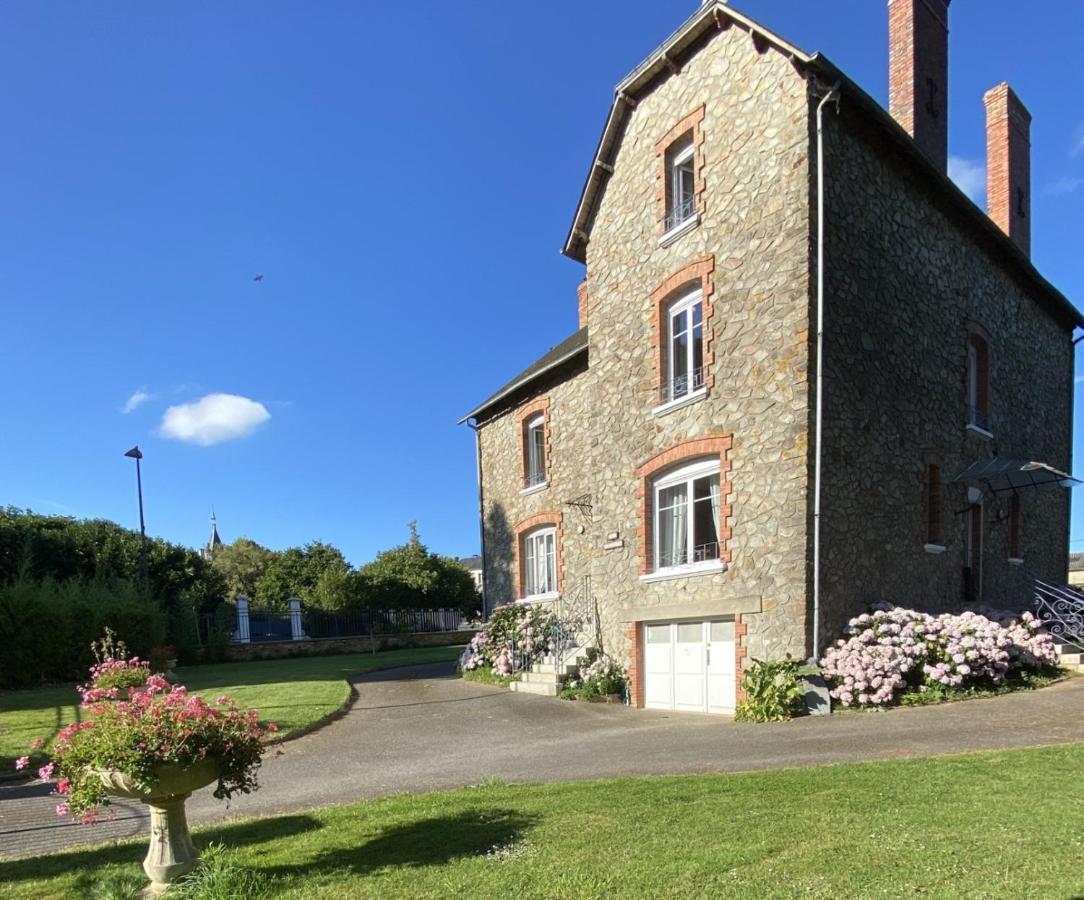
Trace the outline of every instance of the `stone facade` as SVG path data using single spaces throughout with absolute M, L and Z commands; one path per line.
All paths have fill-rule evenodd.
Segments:
M 632 666 L 632 702 L 643 703 L 643 622 L 733 618 L 739 678 L 745 658 L 806 657 L 812 650 L 813 455 L 816 287 L 816 110 L 823 83 L 810 69 L 816 63 L 714 2 L 698 14 L 708 23 L 659 74 L 639 82 L 634 97 L 617 96 L 623 118 L 618 140 L 603 138 L 605 182 L 592 196 L 589 219 L 578 217 L 565 252 L 587 264 L 577 303 L 587 342 L 582 352 L 501 392 L 477 410 L 482 477 L 486 598 L 488 608 L 519 599 L 522 536 L 540 523 L 558 527 L 560 591 L 569 596 L 589 590 L 598 604 L 604 650 Z M 957 606 L 963 599 L 963 536 L 959 516 L 968 493 L 950 479 L 973 461 L 997 454 L 1036 459 L 1068 471 L 1073 377 L 1070 306 L 1050 313 L 1034 277 L 1001 257 L 1008 241 L 980 230 L 960 212 L 963 198 L 900 133 L 885 140 L 885 124 L 844 93 L 840 114 L 826 116 L 826 309 L 821 647 L 872 600 L 889 600 L 933 609 Z M 673 578 L 653 577 L 651 483 L 674 465 L 709 458 L 720 461 L 719 537 L 724 570 Z M 662 403 L 666 306 L 693 286 L 701 290 L 705 328 L 703 392 L 685 402 Z M 1027 566 L 1056 579 L 1065 575 L 1069 509 L 1064 491 L 1022 497 L 1021 545 Z M 984 598 L 1022 607 L 1025 569 L 1008 561 L 1008 499 L 986 506 Z M 692 137 L 696 223 L 675 235 L 662 233 L 668 143 Z M 992 439 L 965 428 L 964 382 L 969 328 L 989 334 Z M 523 422 L 540 409 L 546 414 L 547 480 L 545 488 L 524 490 Z M 936 457 L 943 473 L 944 551 L 927 552 L 925 465 Z
M 1004 248 L 975 239 L 973 228 L 938 197 L 950 189 L 946 183 L 919 169 L 906 156 L 889 152 L 859 110 L 842 105 L 840 115 L 826 116 L 826 273 L 829 302 L 826 327 L 822 586 L 825 635 L 834 637 L 854 610 L 876 599 L 934 610 L 962 605 L 967 486 L 948 482 L 975 461 L 995 455 L 1045 462 L 1064 472 L 1071 469 L 1073 354 L 1070 323 L 1050 312 L 1039 296 L 1004 266 Z M 1027 570 L 1059 582 L 1066 577 L 1068 546 L 1068 491 L 1020 493 L 1022 566 L 1009 563 L 1009 498 L 985 499 L 982 597 L 992 604 L 1019 610 L 1031 602 Z M 969 329 L 977 327 L 989 340 L 990 437 L 967 427 L 966 358 Z M 944 553 L 926 552 L 925 459 L 938 459 L 943 474 Z

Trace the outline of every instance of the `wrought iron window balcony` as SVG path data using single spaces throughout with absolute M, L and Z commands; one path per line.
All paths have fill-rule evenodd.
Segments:
M 661 386 L 659 392 L 659 402 L 663 404 L 682 399 L 690 394 L 702 389 L 704 386 L 705 368 L 701 367 L 693 370 L 690 375 L 682 375 Z
M 690 560 L 688 550 L 684 548 L 672 556 L 660 551 L 659 562 L 660 569 L 682 566 L 699 563 L 716 561 L 720 559 L 720 543 L 716 541 L 694 546 Z
M 538 471 L 536 472 L 530 472 L 525 475 L 523 481 L 523 489 L 525 490 L 543 485 L 547 480 L 545 471 Z
M 694 197 L 689 197 L 679 203 L 675 204 L 667 213 L 664 219 L 663 227 L 665 232 L 669 232 L 677 228 L 694 217 L 697 212 L 696 203 Z

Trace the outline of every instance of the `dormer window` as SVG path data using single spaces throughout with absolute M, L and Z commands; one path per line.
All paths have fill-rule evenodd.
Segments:
M 694 158 L 693 137 L 691 131 L 668 151 L 669 188 L 667 201 L 667 214 L 665 230 L 669 232 L 692 220 L 696 213 Z

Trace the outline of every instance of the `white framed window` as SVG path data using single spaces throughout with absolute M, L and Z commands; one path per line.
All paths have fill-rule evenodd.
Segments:
M 694 162 L 694 148 L 692 134 L 675 144 L 669 152 L 669 200 L 666 225 L 667 231 L 677 228 L 694 217 L 696 213 Z
M 557 593 L 556 539 L 556 527 L 548 526 L 529 532 L 523 539 L 523 564 L 524 588 L 523 593 L 525 599 Z
M 544 484 L 546 480 L 545 435 L 545 418 L 543 413 L 528 421 L 525 427 L 526 453 L 527 470 L 525 474 L 525 488 L 531 488 Z
M 721 561 L 719 534 L 720 508 L 720 461 L 716 458 L 686 465 L 657 479 L 654 484 L 654 569 L 656 573 L 680 569 L 719 568 Z
M 662 388 L 660 402 L 665 403 L 681 399 L 704 389 L 704 371 L 703 367 L 704 343 L 703 302 L 700 288 L 672 303 L 668 313 L 667 358 L 667 382 Z

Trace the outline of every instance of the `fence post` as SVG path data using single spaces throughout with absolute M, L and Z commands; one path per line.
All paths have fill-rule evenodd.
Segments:
M 249 607 L 249 601 L 247 597 L 241 596 L 237 596 L 236 603 L 237 627 L 235 637 L 235 641 L 239 643 L 250 643 Z
M 301 603 L 300 599 L 295 597 L 288 600 L 289 608 L 289 615 L 291 631 L 291 640 L 296 641 L 304 639 L 305 636 L 302 629 L 301 610 Z

